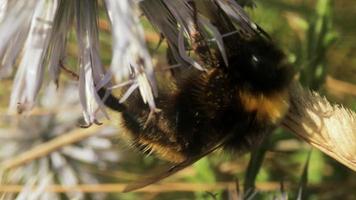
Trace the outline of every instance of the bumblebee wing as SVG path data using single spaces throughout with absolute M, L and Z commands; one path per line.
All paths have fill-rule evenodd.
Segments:
M 231 137 L 231 134 L 227 134 L 224 138 L 220 140 L 217 144 L 213 145 L 201 154 L 194 156 L 180 163 L 169 168 L 161 173 L 142 179 L 144 180 L 139 180 L 136 182 L 129 184 L 124 188 L 123 192 L 129 192 L 140 189 L 147 186 L 151 184 L 153 184 L 166 178 L 174 174 L 191 165 L 207 155 L 219 148 L 225 143 L 227 139 Z

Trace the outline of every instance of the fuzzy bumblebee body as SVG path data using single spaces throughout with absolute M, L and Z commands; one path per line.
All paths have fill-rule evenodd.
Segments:
M 138 92 L 132 94 L 123 106 L 125 108 L 122 112 L 122 125 L 130 136 L 134 145 L 144 152 L 154 152 L 164 159 L 177 163 L 184 161 L 192 157 L 203 153 L 223 139 L 228 137 L 223 146 L 227 149 L 239 152 L 248 150 L 258 145 L 262 138 L 274 129 L 287 112 L 289 105 L 288 89 L 292 75 L 290 66 L 286 63 L 284 55 L 269 41 L 262 39 L 258 41 L 241 41 L 241 50 L 229 58 L 229 66 L 222 65 L 210 68 L 205 73 L 191 68 L 176 74 L 175 80 L 170 79 L 159 81 L 159 93 L 156 102 L 161 111 L 157 113 L 147 122 L 150 114 L 150 110 L 140 97 Z M 111 95 L 105 103 L 113 109 L 119 102 Z
M 257 25 L 251 21 L 241 7 L 232 1 L 189 1 L 185 6 L 190 10 L 194 25 L 192 35 L 191 46 L 198 60 L 205 67 L 206 71 L 200 71 L 179 62 L 172 52 L 177 52 L 172 41 L 168 42 L 169 48 L 167 52 L 169 64 L 179 63 L 184 66 L 172 70 L 172 77 L 159 76 L 162 80 L 158 80 L 158 97 L 154 100 L 161 111 L 151 115 L 151 111 L 143 101 L 138 91 L 134 93 L 127 99 L 125 104 L 120 104 L 116 97 L 111 95 L 103 102 L 109 107 L 121 113 L 121 123 L 137 148 L 145 152 L 154 152 L 162 158 L 175 163 L 180 163 L 200 155 L 204 155 L 219 143 L 226 149 L 239 152 L 248 150 L 258 145 L 263 137 L 274 129 L 284 117 L 289 107 L 289 89 L 293 74 L 284 54 L 273 43 L 267 34 Z M 204 40 L 204 31 L 199 21 L 200 15 L 208 18 L 221 34 L 227 35 L 222 40 L 227 54 L 219 53 Z M 153 19 L 155 16 L 149 14 L 149 4 L 142 4 L 147 15 Z M 102 98 L 107 92 L 103 89 L 98 92 Z M 235 19 L 238 26 L 229 17 L 239 15 Z M 167 18 L 174 26 L 175 18 Z M 235 13 L 231 14 L 231 10 L 227 9 L 230 5 Z M 168 41 L 173 36 L 166 33 Z M 176 12 L 172 12 L 170 16 L 175 16 Z M 158 1 L 150 1 L 150 3 L 158 3 Z M 156 27 L 162 27 L 158 23 Z
M 181 14 L 183 18 L 175 18 L 177 13 L 173 10 L 168 11 L 170 17 L 164 18 L 166 22 L 171 23 L 167 30 L 159 23 L 153 25 L 163 30 L 162 35 L 166 37 L 168 46 L 167 57 L 169 65 L 181 64 L 181 67 L 172 69 L 171 78 L 158 74 L 158 95 L 155 102 L 160 111 L 154 114 L 143 101 L 138 91 L 132 94 L 124 104 L 120 104 L 118 99 L 110 94 L 104 99 L 104 103 L 109 107 L 121 113 L 120 122 L 137 148 L 148 153 L 154 152 L 160 157 L 176 164 L 164 172 L 128 186 L 124 191 L 131 191 L 148 185 L 158 181 L 190 165 L 219 147 L 235 152 L 244 152 L 257 147 L 265 136 L 272 132 L 283 119 L 289 108 L 289 101 L 290 87 L 293 77 L 293 71 L 282 51 L 275 46 L 269 36 L 256 24 L 251 21 L 241 7 L 232 0 L 215 0 L 213 1 L 182 1 L 187 10 Z M 219 45 L 210 45 L 207 36 L 212 32 L 206 32 L 199 20 L 201 16 L 205 16 L 222 36 Z M 203 66 L 204 70 L 200 71 L 201 67 L 197 67 L 191 63 L 186 63 L 178 54 L 184 54 L 181 46 L 189 43 L 193 54 L 191 58 Z M 149 8 L 151 3 L 166 2 L 160 7 L 164 9 L 169 8 L 168 3 L 174 1 L 150 1 L 142 6 L 149 19 L 159 21 Z M 182 19 L 188 16 L 190 11 L 193 27 L 188 24 L 181 24 Z M 186 25 L 190 28 L 185 29 L 191 36 L 185 39 L 181 30 Z M 101 97 L 108 95 L 105 88 L 98 91 Z M 170 29 L 178 24 L 178 30 Z M 222 45 L 225 51 L 220 51 Z M 178 38 L 178 43 L 174 40 Z

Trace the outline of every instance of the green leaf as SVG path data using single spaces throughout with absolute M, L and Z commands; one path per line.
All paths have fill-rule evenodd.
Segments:
M 301 178 L 299 185 L 297 200 L 301 200 L 306 199 L 306 193 L 305 191 L 307 187 L 308 177 L 308 172 L 309 164 L 311 156 L 311 154 L 312 150 L 310 150 L 307 157 L 306 163 L 305 163 Z

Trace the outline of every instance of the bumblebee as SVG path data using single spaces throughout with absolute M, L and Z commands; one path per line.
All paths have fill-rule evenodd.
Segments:
M 213 68 L 203 72 L 192 69 L 181 72 L 178 81 L 160 81 L 158 98 L 156 99 L 157 105 L 161 110 L 150 122 L 146 124 L 150 111 L 137 93 L 132 94 L 125 104 L 120 104 L 118 99 L 111 95 L 103 102 L 109 107 L 121 113 L 122 119 L 122 125 L 131 136 L 134 144 L 140 149 L 157 153 L 162 158 L 177 163 L 184 161 L 188 158 L 201 153 L 210 146 L 224 137 L 227 132 L 232 136 L 225 142 L 224 147 L 234 150 L 247 150 L 256 145 L 265 134 L 272 131 L 280 121 L 288 110 L 289 104 L 288 88 L 292 77 L 291 69 L 281 51 L 268 41 L 257 39 L 244 42 L 239 55 L 229 58 L 229 66 Z M 100 90 L 101 97 L 106 92 Z M 229 131 L 237 129 L 233 133 Z
M 284 55 L 262 31 L 246 38 L 241 32 L 223 39 L 227 48 L 228 66 L 221 58 L 217 57 L 216 66 L 211 66 L 205 71 L 198 71 L 193 68 L 179 69 L 179 71 L 173 71 L 173 79 L 168 78 L 158 81 L 158 96 L 155 100 L 161 111 L 153 116 L 150 121 L 146 123 L 151 111 L 140 97 L 138 92 L 131 95 L 124 104 L 120 104 L 118 98 L 110 94 L 104 101 L 105 105 L 112 109 L 121 113 L 121 123 L 137 148 L 145 152 L 154 152 L 161 158 L 177 164 L 174 168 L 158 177 L 147 182 L 151 183 L 190 164 L 218 147 L 238 152 L 245 152 L 257 146 L 265 136 L 276 128 L 287 112 L 289 107 L 289 87 L 292 81 L 293 72 Z M 107 92 L 103 87 L 98 93 L 103 98 Z

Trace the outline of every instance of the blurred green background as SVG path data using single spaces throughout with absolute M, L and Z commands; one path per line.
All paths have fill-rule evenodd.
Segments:
M 196 192 L 188 191 L 182 191 L 162 193 L 157 192 L 119 194 L 109 194 L 108 199 L 229 199 L 236 199 L 236 182 L 245 186 L 245 194 L 253 199 L 283 199 L 287 196 L 291 199 L 356 199 L 356 173 L 333 160 L 317 150 L 311 151 L 311 147 L 294 136 L 282 130 L 277 130 L 260 148 L 255 150 L 252 155 L 231 155 L 221 152 L 216 152 L 201 160 L 192 166 L 169 178 L 164 182 L 177 182 L 189 185 L 193 183 L 216 184 L 216 189 L 205 191 L 197 188 Z M 320 92 L 330 100 L 356 111 L 356 2 L 348 0 L 316 0 L 312 1 L 302 0 L 271 0 L 267 1 L 255 0 L 257 7 L 248 11 L 253 19 L 270 34 L 274 41 L 284 50 L 299 73 L 300 82 L 306 87 Z M 110 170 L 100 171 L 96 169 L 91 169 L 105 183 L 126 183 L 142 177 L 165 163 L 152 156 L 146 157 L 124 146 L 120 151 L 124 156 L 124 161 Z M 147 41 L 158 65 L 165 65 L 165 53 L 163 47 L 153 52 L 157 45 L 159 37 L 146 20 L 142 19 L 146 32 Z M 111 38 L 108 25 L 103 16 L 100 25 L 101 29 L 100 36 L 102 60 L 106 66 L 110 66 L 111 52 Z M 0 101 L 1 111 L 6 110 L 9 98 L 11 79 L 3 81 L 0 85 Z M 70 38 L 69 52 L 72 56 L 68 58 L 69 66 L 75 66 L 77 62 L 75 58 L 76 52 L 74 34 Z M 224 190 L 218 187 L 221 182 L 228 183 L 233 187 Z M 250 191 L 256 185 L 256 192 Z M 308 169 L 303 169 L 308 162 Z M 118 140 L 117 143 L 125 143 Z M 194 184 L 190 190 L 194 190 Z

